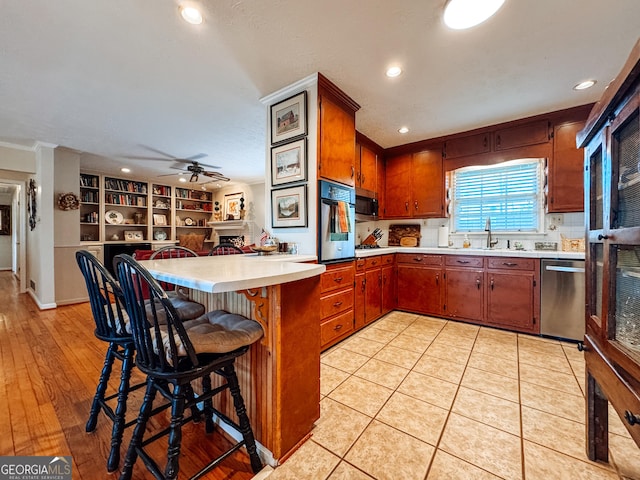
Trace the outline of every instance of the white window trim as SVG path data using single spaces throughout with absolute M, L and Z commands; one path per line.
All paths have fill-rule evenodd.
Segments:
M 455 227 L 455 176 L 457 172 L 461 172 L 473 170 L 487 169 L 522 164 L 531 163 L 535 161 L 538 163 L 537 168 L 538 181 L 539 189 L 537 193 L 537 212 L 538 224 L 536 230 L 495 230 L 496 233 L 505 234 L 528 234 L 533 235 L 540 234 L 544 234 L 545 222 L 545 215 L 544 200 L 545 196 L 544 189 L 544 170 L 546 158 L 523 158 L 490 165 L 463 167 L 450 172 L 450 209 L 449 213 L 451 230 L 451 234 L 460 234 L 467 233 L 472 235 L 477 234 L 485 234 L 484 230 L 456 230 Z M 484 219 L 482 223 L 484 226 Z

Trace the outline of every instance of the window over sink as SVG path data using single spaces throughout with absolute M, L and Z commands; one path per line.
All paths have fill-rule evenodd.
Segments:
M 454 232 L 484 232 L 487 218 L 491 218 L 491 230 L 495 232 L 540 232 L 543 221 L 543 180 L 544 159 L 535 158 L 515 160 L 494 165 L 465 167 L 450 172 L 450 208 L 451 224 Z

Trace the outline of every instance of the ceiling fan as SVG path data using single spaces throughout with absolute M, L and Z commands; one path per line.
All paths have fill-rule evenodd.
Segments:
M 163 156 L 161 157 L 137 156 L 127 156 L 127 158 L 142 160 L 171 161 L 181 165 L 173 165 L 169 168 L 180 170 L 182 173 L 175 173 L 159 175 L 161 177 L 175 175 L 183 175 L 188 172 L 191 174 L 189 180 L 192 183 L 198 182 L 200 175 L 213 179 L 202 184 L 223 181 L 230 181 L 230 179 L 218 172 L 206 170 L 205 167 L 212 169 L 218 169 L 222 167 L 206 164 L 196 161 L 207 156 L 207 154 L 201 153 L 185 158 L 180 158 L 172 156 L 164 152 L 145 145 L 142 146 Z

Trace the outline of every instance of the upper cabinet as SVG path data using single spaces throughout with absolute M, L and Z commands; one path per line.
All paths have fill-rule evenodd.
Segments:
M 552 137 L 551 123 L 547 120 L 540 120 L 520 125 L 496 130 L 494 134 L 494 140 L 495 150 L 497 151 L 546 143 L 550 141 Z
M 488 132 L 483 133 L 456 138 L 450 139 L 445 142 L 443 150 L 443 158 L 452 159 L 472 155 L 476 155 L 489 152 L 491 151 L 491 134 Z
M 379 193 L 380 176 L 382 176 L 384 167 L 383 158 L 383 149 L 360 132 L 356 132 L 355 165 L 355 186 L 359 194 L 380 199 Z
M 434 217 L 439 218 L 445 216 L 444 205 L 444 181 L 441 145 L 435 145 L 430 148 L 411 154 L 404 154 L 386 159 L 385 186 L 384 204 L 382 210 L 382 218 L 423 218 Z
M 319 178 L 335 181 L 350 186 L 356 187 L 356 167 L 355 162 L 356 146 L 355 113 L 361 107 L 322 75 L 318 73 L 318 147 L 317 158 L 318 174 Z
M 563 212 L 580 212 L 584 210 L 584 197 L 583 182 L 577 180 L 583 178 L 583 150 L 576 147 L 576 135 L 585 125 L 584 121 L 578 122 L 568 122 L 559 124 L 554 127 L 554 139 L 553 156 L 548 160 L 547 186 L 548 190 L 547 197 L 547 209 L 548 213 Z

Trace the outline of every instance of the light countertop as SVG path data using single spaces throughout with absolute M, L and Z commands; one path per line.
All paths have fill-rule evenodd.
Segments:
M 253 253 L 243 255 L 233 255 L 151 260 L 146 260 L 140 262 L 156 279 L 205 292 L 217 293 L 249 289 L 285 283 L 304 279 L 319 275 L 325 271 L 326 267 L 321 264 L 303 262 L 315 262 L 318 258 L 313 255 L 300 255 L 276 254 L 261 256 Z
M 565 259 L 585 260 L 585 252 L 550 251 L 536 250 L 493 249 L 463 248 L 414 247 L 413 247 L 379 247 L 381 248 L 356 250 L 356 258 L 367 257 L 377 255 L 396 253 L 440 254 L 441 255 L 466 255 L 489 256 L 536 258 Z

